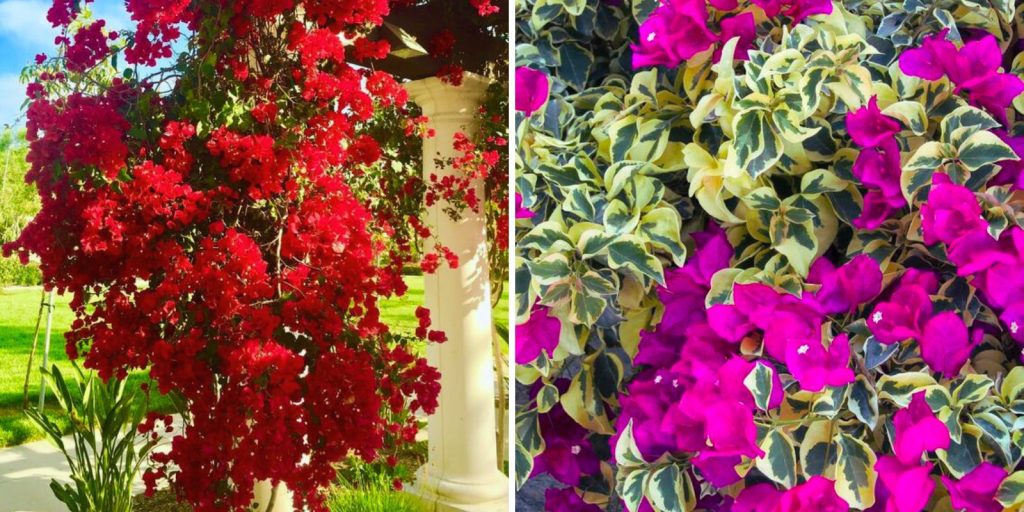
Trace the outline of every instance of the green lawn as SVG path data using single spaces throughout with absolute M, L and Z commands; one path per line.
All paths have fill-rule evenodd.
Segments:
M 0 290 L 0 447 L 16 445 L 42 437 L 22 411 L 22 396 L 24 381 L 41 294 L 40 288 Z M 423 278 L 419 276 L 407 276 L 409 291 L 405 296 L 386 301 L 381 308 L 383 320 L 398 331 L 412 332 L 416 328 L 415 308 L 423 301 Z M 66 376 L 74 374 L 65 354 L 63 334 L 69 327 L 73 317 L 68 306 L 69 297 L 57 297 L 53 323 L 53 332 L 49 356 L 51 363 L 57 363 Z M 508 325 L 508 298 L 506 292 L 494 313 L 496 321 L 502 325 Z M 29 387 L 29 395 L 33 404 L 37 402 L 40 382 L 38 371 L 34 369 Z M 167 398 L 154 396 L 153 409 L 170 412 L 172 406 Z M 145 372 L 138 372 L 130 376 L 130 382 L 136 386 L 147 380 Z M 43 321 L 41 328 L 39 347 L 34 364 L 37 368 L 41 363 Z M 46 408 L 50 411 L 54 404 L 52 399 L 48 399 Z M 53 415 L 54 420 L 59 422 L 63 419 Z

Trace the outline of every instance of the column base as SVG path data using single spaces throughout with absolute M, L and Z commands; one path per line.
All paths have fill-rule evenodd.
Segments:
M 406 492 L 420 499 L 426 506 L 426 512 L 509 512 L 508 493 L 509 482 L 506 476 L 495 469 L 493 475 L 485 481 L 462 482 L 435 477 L 427 474 L 427 467 L 423 466 L 417 472 L 416 482 Z

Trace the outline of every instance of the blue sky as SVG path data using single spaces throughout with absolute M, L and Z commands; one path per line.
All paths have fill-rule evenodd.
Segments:
M 45 19 L 47 11 L 52 3 L 47 0 L 0 0 L 0 127 L 13 121 L 19 114 L 20 107 L 24 99 L 25 84 L 19 83 L 19 76 L 22 68 L 31 63 L 37 53 L 52 54 L 54 50 L 53 39 L 58 33 Z M 94 17 L 106 20 L 108 27 L 118 30 L 130 25 L 122 0 L 97 0 L 92 3 Z

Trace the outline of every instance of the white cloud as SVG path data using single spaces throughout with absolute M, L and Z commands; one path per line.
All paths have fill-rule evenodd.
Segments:
M 52 50 L 54 38 L 59 34 L 59 30 L 52 27 L 46 19 L 46 14 L 52 2 L 41 0 L 1 0 L 0 5 L 0 35 L 6 36 L 13 43 L 26 48 L 30 48 L 37 52 L 47 52 Z M 131 26 L 130 18 L 125 10 L 125 4 L 121 1 L 101 0 L 90 4 L 94 19 L 104 19 L 108 28 L 121 30 Z
M 0 74 L 0 128 L 8 124 L 12 124 L 15 119 L 21 114 L 21 106 L 26 98 L 25 93 L 26 86 L 20 82 L 17 74 Z M 19 125 L 24 125 L 24 120 L 20 119 Z
M 0 4 L 0 33 L 8 37 L 13 42 L 24 47 L 35 47 L 42 51 L 52 49 L 54 37 L 59 33 L 46 20 L 46 13 L 50 6 L 49 2 L 45 2 L 37 0 L 2 0 Z

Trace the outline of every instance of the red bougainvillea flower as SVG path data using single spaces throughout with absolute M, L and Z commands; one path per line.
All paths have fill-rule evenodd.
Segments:
M 400 444 L 414 442 L 419 426 L 414 414 L 436 410 L 440 374 L 406 346 L 414 340 L 444 342 L 445 333 L 431 329 L 430 312 L 419 308 L 415 335 L 395 335 L 381 319 L 379 300 L 406 292 L 401 270 L 415 258 L 414 237 L 429 238 L 431 230 L 418 221 L 424 184 L 389 173 L 388 156 L 368 123 L 381 113 L 406 121 L 407 137 L 430 134 L 407 110 L 408 94 L 392 75 L 348 62 L 385 57 L 388 44 L 366 39 L 390 9 L 388 0 L 226 1 L 216 4 L 178 0 L 127 0 L 131 38 L 107 31 L 105 21 L 80 18 L 85 2 L 54 0 L 46 19 L 61 31 L 56 55 L 29 87 L 26 129 L 30 169 L 25 178 L 39 189 L 42 209 L 15 241 L 3 246 L 4 254 L 38 258 L 45 287 L 71 295 L 75 321 L 66 336 L 66 352 L 107 380 L 145 368 L 161 392 L 175 392 L 188 409 L 187 424 L 143 478 L 150 490 L 164 478 L 199 512 L 217 512 L 249 509 L 254 482 L 267 479 L 289 485 L 296 509 L 326 510 L 320 489 L 336 480 L 334 465 L 347 456 L 387 460 Z M 458 161 L 460 175 L 507 179 L 499 153 L 504 136 L 477 143 L 464 135 L 454 143 L 471 155 Z M 185 31 L 191 51 L 176 55 L 173 72 L 107 78 L 115 53 L 130 65 L 149 66 L 174 55 L 174 44 Z M 467 179 L 449 182 L 448 195 L 478 207 L 483 200 L 464 188 Z M 424 265 L 459 264 L 455 252 L 440 246 L 424 256 Z M 490 2 L 472 0 L 479 12 L 493 12 Z M 507 217 L 507 199 L 499 186 L 496 192 Z M 487 115 L 485 124 L 504 125 Z
M 1000 483 L 1008 476 L 1007 471 L 1000 466 L 985 461 L 957 481 L 945 475 L 941 477 L 944 484 L 949 491 L 951 500 L 951 504 L 954 509 L 970 512 L 1001 512 L 1004 508 L 996 499 Z
M 526 67 L 517 67 L 515 74 L 515 110 L 531 115 L 542 107 L 548 100 L 550 84 L 547 75 L 541 71 Z

